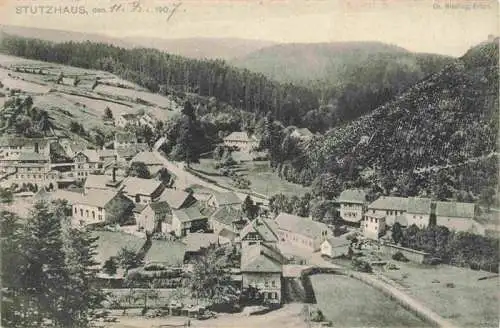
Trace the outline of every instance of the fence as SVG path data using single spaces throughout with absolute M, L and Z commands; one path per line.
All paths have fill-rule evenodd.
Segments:
M 403 254 L 407 258 L 411 261 L 416 263 L 423 264 L 426 260 L 430 258 L 430 254 L 428 253 L 403 247 L 398 246 L 393 244 L 380 244 L 380 251 L 385 254 L 392 256 L 398 252 Z

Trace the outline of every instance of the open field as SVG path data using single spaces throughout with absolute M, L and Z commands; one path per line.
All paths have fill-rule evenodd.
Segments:
M 4 88 L 15 89 L 19 89 L 25 92 L 39 94 L 44 94 L 50 91 L 50 86 L 46 86 L 38 84 L 32 82 L 24 81 L 20 79 L 16 79 L 9 77 L 5 78 L 4 77 L 1 81 L 4 86 Z
M 94 91 L 100 94 L 128 98 L 133 101 L 139 98 L 155 106 L 173 110 L 174 111 L 179 111 L 180 109 L 177 104 L 168 97 L 144 91 L 134 90 L 105 85 L 100 85 L 96 87 Z
M 272 172 L 268 161 L 261 161 L 259 162 L 245 162 L 235 166 L 237 172 L 243 175 L 251 181 L 250 189 L 258 193 L 265 195 L 269 197 L 275 194 L 282 193 L 288 195 L 302 195 L 310 191 L 310 188 L 288 182 L 278 177 L 276 173 Z M 200 159 L 200 164 L 192 164 L 192 168 L 196 170 L 207 177 L 216 181 L 222 185 L 227 186 L 231 186 L 231 178 L 219 175 L 218 171 L 214 167 L 215 161 L 212 159 Z
M 99 115 L 103 115 L 105 111 L 106 107 L 109 107 L 115 117 L 122 114 L 129 113 L 133 113 L 137 110 L 133 107 L 138 105 L 131 104 L 125 105 L 114 102 L 103 100 L 93 99 L 83 96 L 64 94 L 60 94 L 61 97 L 73 102 L 76 106 L 76 104 L 85 105 L 88 109 L 92 110 Z
M 331 320 L 336 327 L 423 327 L 427 324 L 397 303 L 378 291 L 357 280 L 341 275 L 320 274 L 310 276 L 311 281 L 314 289 L 318 307 L 321 309 L 327 320 Z
M 395 262 L 401 269 L 382 271 L 383 275 L 390 278 L 405 288 L 405 292 L 411 295 L 442 316 L 452 321 L 461 327 L 499 327 L 499 322 L 498 310 L 500 305 L 498 292 L 499 282 L 498 277 L 484 280 L 477 280 L 482 277 L 492 277 L 494 274 L 446 265 L 429 266 L 407 263 Z M 451 282 L 455 287 L 447 287 Z
M 190 319 L 190 327 L 218 328 L 258 328 L 262 327 L 291 328 L 306 328 L 307 326 L 303 318 L 302 312 L 303 308 L 302 304 L 294 303 L 296 304 L 287 304 L 277 310 L 261 315 L 247 316 L 243 313 L 233 314 L 218 314 L 217 318 L 201 321 Z M 111 324 L 106 327 L 113 328 L 151 328 L 169 324 L 172 325 L 181 325 L 186 323 L 187 319 L 183 317 L 147 318 L 137 316 L 135 317 L 119 317 L 119 322 Z

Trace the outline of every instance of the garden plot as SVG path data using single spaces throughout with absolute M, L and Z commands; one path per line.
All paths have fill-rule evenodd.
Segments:
M 180 106 L 174 101 L 168 97 L 144 91 L 122 88 L 105 85 L 99 85 L 93 90 L 96 92 L 101 94 L 113 96 L 126 98 L 132 101 L 136 101 L 140 100 L 144 101 L 152 106 L 156 106 L 174 111 L 180 111 Z

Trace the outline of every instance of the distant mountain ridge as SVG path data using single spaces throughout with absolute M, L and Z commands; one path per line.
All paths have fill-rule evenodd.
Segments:
M 277 44 L 271 41 L 243 39 L 235 38 L 189 38 L 173 39 L 138 37 L 130 37 L 116 38 L 100 34 L 58 30 L 5 25 L 0 25 L 0 32 L 10 35 L 21 37 L 38 39 L 55 42 L 66 42 L 71 41 L 80 42 L 89 41 L 110 44 L 129 49 L 137 47 L 140 48 L 151 48 L 168 52 L 172 54 L 197 59 L 222 59 L 229 60 L 237 57 L 241 57 L 265 47 Z
M 282 82 L 303 83 L 318 80 L 322 80 L 333 84 L 337 84 L 354 70 L 361 70 L 375 60 L 383 60 L 385 65 L 390 61 L 407 61 L 406 65 L 417 65 L 413 59 L 422 56 L 430 56 L 430 54 L 415 54 L 401 47 L 379 42 L 358 42 L 303 43 L 279 44 L 261 49 L 242 57 L 232 60 L 230 64 L 257 72 Z M 431 55 L 440 58 L 450 58 L 442 55 Z

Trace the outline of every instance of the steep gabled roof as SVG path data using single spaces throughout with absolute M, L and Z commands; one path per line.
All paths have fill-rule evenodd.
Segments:
M 38 153 L 34 152 L 21 152 L 18 157 L 17 160 L 21 161 L 22 162 L 43 161 L 48 161 L 49 159 L 49 157 L 43 154 Z
M 85 181 L 84 188 L 106 189 L 109 188 L 105 185 L 112 180 L 110 177 L 106 175 L 94 175 L 92 174 L 87 176 Z
M 106 190 L 99 190 L 97 189 L 85 195 L 81 195 L 81 198 L 77 201 L 74 203 L 78 204 L 82 204 L 94 206 L 99 207 L 105 207 L 112 199 L 116 197 L 118 193 L 116 191 Z
M 389 210 L 405 211 L 407 210 L 408 202 L 408 198 L 402 197 L 384 196 L 380 197 L 369 205 L 367 209 Z
M 354 203 L 363 204 L 366 202 L 366 193 L 364 190 L 356 189 L 349 189 L 342 191 L 338 199 L 338 202 Z
M 163 165 L 163 162 L 159 159 L 157 157 L 154 152 L 148 151 L 144 151 L 137 154 L 131 159 L 130 163 L 137 162 L 142 162 L 146 164 L 147 165 Z
M 351 241 L 346 238 L 342 236 L 339 237 L 334 237 L 328 238 L 328 239 L 324 241 L 327 242 L 333 247 L 349 246 L 351 243 Z
M 233 141 L 244 142 L 248 142 L 252 140 L 248 135 L 246 132 L 232 132 L 232 133 L 225 137 L 224 136 L 224 141 Z
M 242 249 L 241 264 L 241 272 L 245 272 L 278 273 L 282 272 L 282 264 L 284 264 L 284 257 L 278 250 L 262 244 L 257 244 L 255 245 L 251 245 Z
M 284 230 L 291 232 L 311 238 L 315 238 L 322 235 L 322 231 L 328 231 L 329 229 L 327 225 L 320 222 L 314 221 L 310 218 L 302 217 L 281 212 L 275 219 L 279 229 Z
M 475 215 L 475 204 L 471 203 L 453 202 L 449 202 L 437 201 L 436 204 L 436 216 L 454 217 L 463 218 L 468 218 L 472 219 Z
M 178 210 L 173 210 L 172 213 L 182 222 L 188 222 L 196 220 L 198 220 L 206 218 L 207 217 L 202 214 L 201 214 L 199 210 L 195 207 L 191 207 L 187 208 Z
M 236 209 L 232 207 L 225 206 L 218 209 L 212 214 L 211 219 L 221 223 L 229 226 L 234 222 L 242 221 L 244 217 L 243 211 L 240 209 Z
M 175 189 L 166 188 L 162 193 L 159 198 L 159 200 L 167 202 L 171 208 L 176 210 L 188 205 L 194 201 L 195 201 L 194 197 L 189 193 L 181 190 Z
M 229 191 L 231 192 L 214 192 L 212 197 L 214 197 L 217 202 L 220 206 L 232 205 L 241 204 L 242 202 L 240 198 L 233 192 Z
M 408 204 L 407 211 L 408 213 L 421 214 L 430 214 L 431 212 L 431 200 L 427 198 L 423 198 L 411 197 L 409 198 L 408 199 Z
M 258 218 L 253 221 L 248 223 L 242 230 L 240 233 L 241 238 L 243 239 L 250 233 L 257 233 L 261 237 L 264 242 L 277 242 L 279 239 L 277 231 L 278 231 L 278 226 L 274 220 L 265 219 L 261 218 Z
M 151 179 L 145 179 L 134 177 L 129 177 L 124 180 L 123 185 L 124 186 L 123 191 L 130 195 L 150 195 L 154 193 L 161 186 L 161 182 L 157 180 Z

